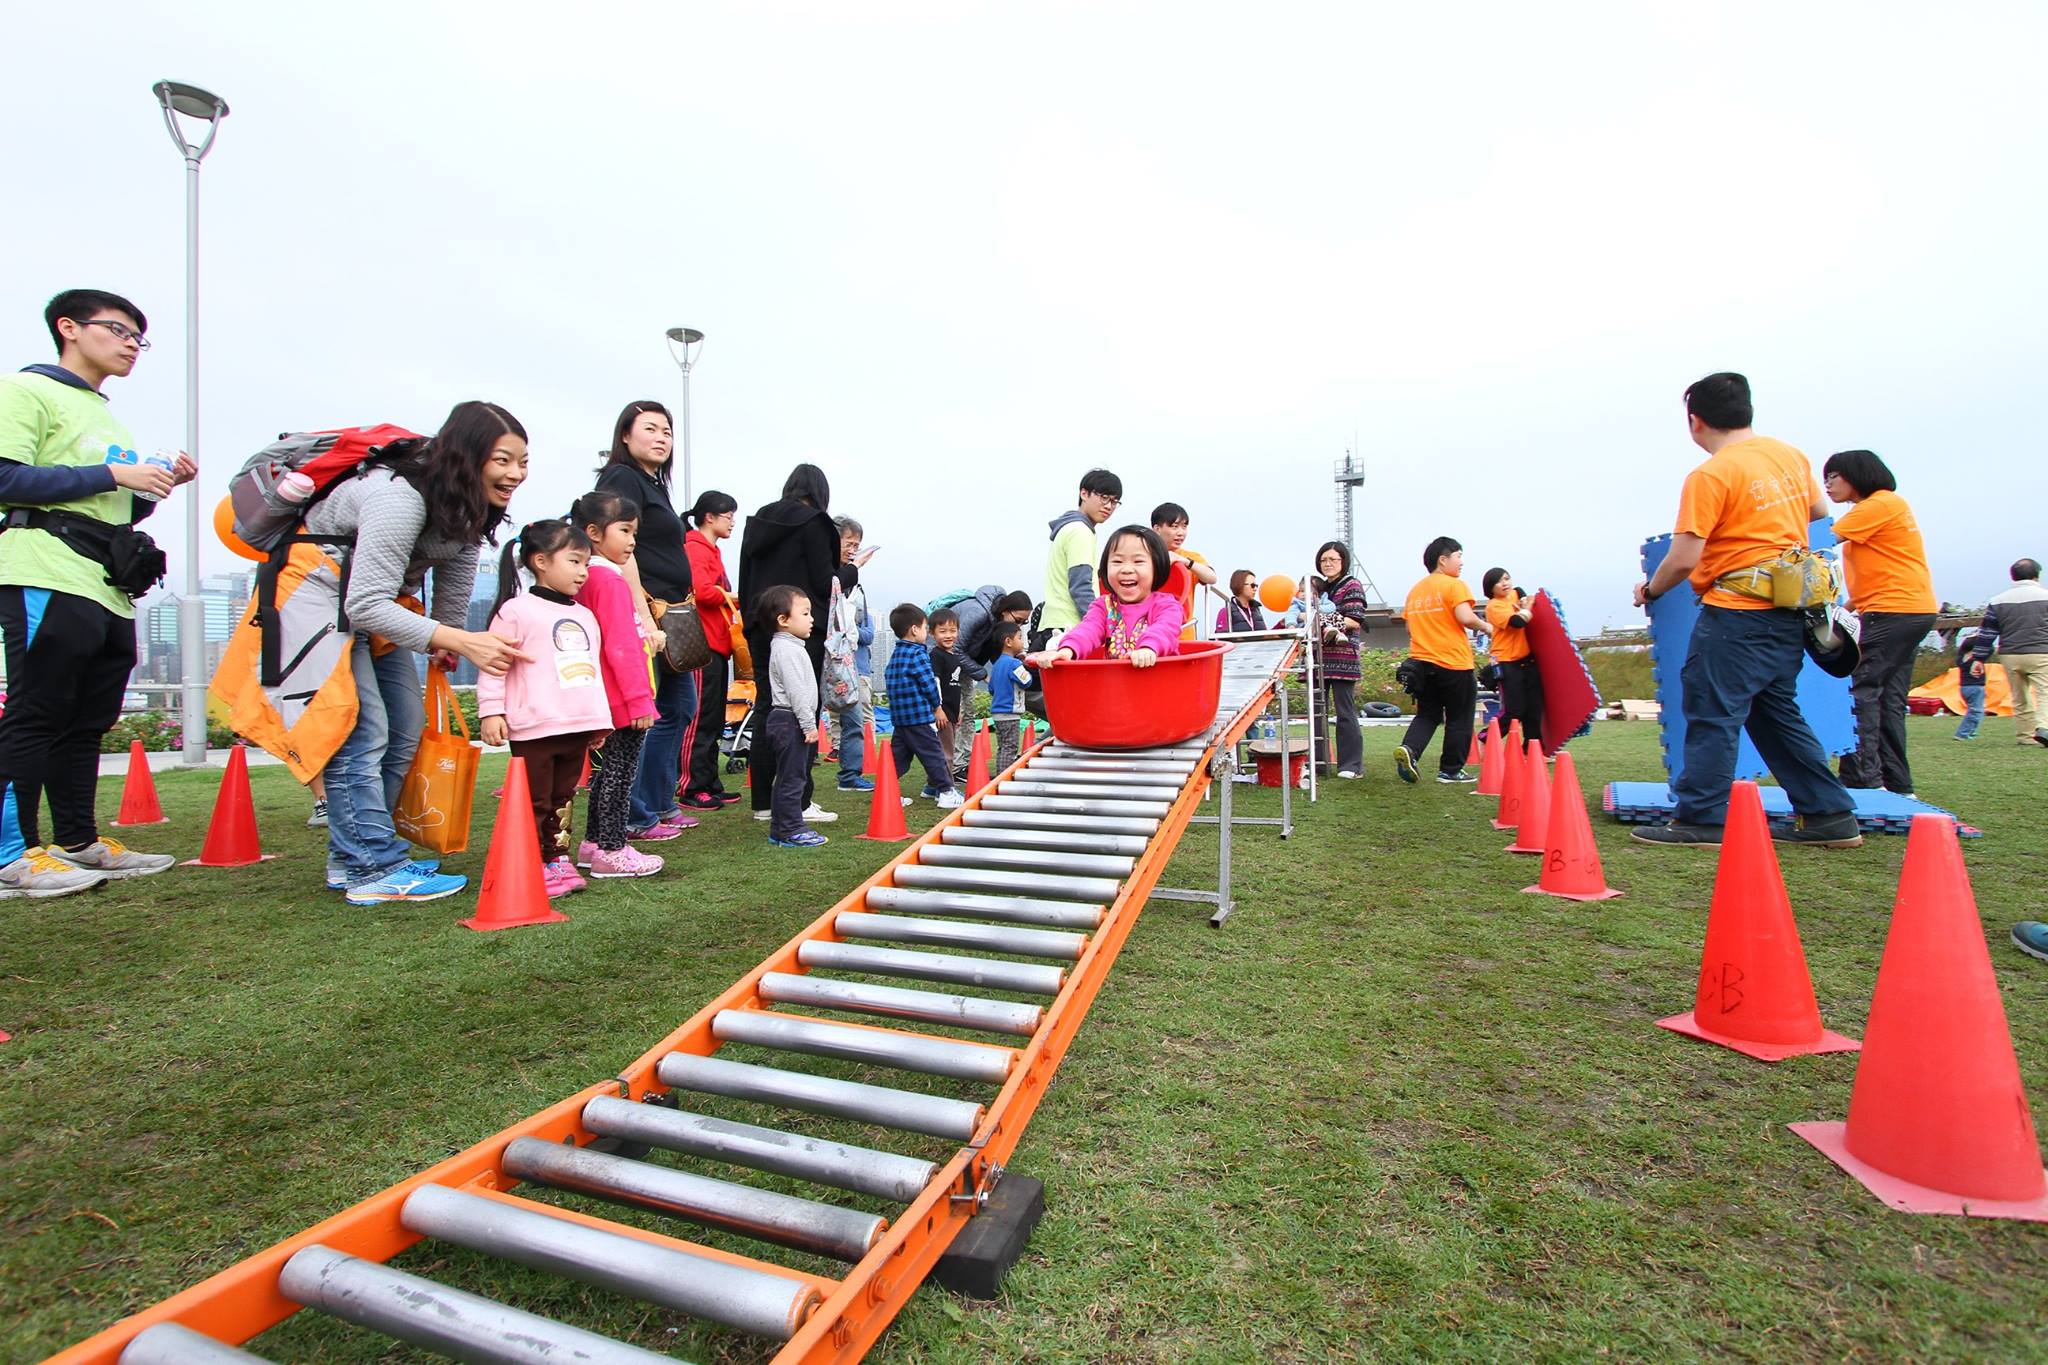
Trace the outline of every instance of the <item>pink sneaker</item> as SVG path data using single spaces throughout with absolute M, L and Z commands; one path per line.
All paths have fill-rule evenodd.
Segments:
M 695 816 L 678 810 L 663 817 L 662 823 L 672 826 L 680 830 L 696 828 L 700 820 Z
M 627 838 L 634 842 L 662 842 L 679 837 L 683 832 L 682 827 L 663 823 L 658 823 L 643 830 L 627 830 Z
M 615 851 L 597 850 L 590 866 L 590 876 L 595 879 L 644 877 L 654 875 L 664 868 L 664 860 L 661 856 L 644 854 L 629 845 Z
M 571 892 L 579 892 L 587 889 L 588 883 L 577 871 L 574 865 L 567 855 L 563 855 L 554 861 L 561 868 L 564 879 L 568 884 Z
M 599 851 L 598 846 L 590 840 L 585 840 L 580 843 L 575 863 L 578 868 L 589 868 L 592 864 L 594 857 Z
M 563 860 L 558 859 L 545 864 L 543 872 L 543 877 L 545 893 L 550 900 L 568 895 L 574 890 L 571 880 L 581 881 L 575 875 L 572 867 L 566 866 Z

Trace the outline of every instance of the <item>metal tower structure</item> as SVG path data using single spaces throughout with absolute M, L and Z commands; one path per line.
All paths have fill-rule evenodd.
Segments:
M 1344 456 L 1334 464 L 1334 481 L 1336 485 L 1336 539 L 1351 549 L 1354 573 L 1366 589 L 1369 603 L 1380 604 L 1384 599 L 1360 560 L 1355 538 L 1354 490 L 1363 485 L 1365 477 L 1364 465 L 1351 450 L 1347 449 Z

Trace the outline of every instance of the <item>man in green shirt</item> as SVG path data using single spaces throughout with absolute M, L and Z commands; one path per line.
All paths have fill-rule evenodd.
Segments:
M 194 461 L 182 453 L 171 467 L 142 461 L 99 390 L 108 378 L 127 376 L 148 344 L 144 314 L 118 294 L 71 289 L 51 300 L 44 314 L 60 359 L 0 378 L 0 625 L 7 668 L 7 697 L 0 719 L 0 899 L 62 896 L 117 878 L 155 873 L 173 865 L 171 856 L 137 853 L 97 834 L 94 807 L 100 741 L 115 721 L 136 657 L 133 603 L 89 548 L 103 537 L 97 527 L 126 528 L 154 510 L 156 502 L 197 473 Z M 40 806 L 47 796 L 54 838 L 46 845 L 40 836 Z
M 1109 470 L 1092 469 L 1080 480 L 1078 506 L 1059 515 L 1050 522 L 1050 545 L 1038 631 L 1032 637 L 1031 648 L 1042 648 L 1044 640 L 1077 624 L 1094 599 L 1097 562 L 1095 531 L 1119 506 L 1122 494 L 1121 479 Z

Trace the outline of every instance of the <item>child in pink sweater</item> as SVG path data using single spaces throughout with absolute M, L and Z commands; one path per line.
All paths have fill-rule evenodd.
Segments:
M 1106 590 L 1095 598 L 1080 622 L 1068 630 L 1051 648 L 1028 657 L 1027 662 L 1038 668 L 1067 659 L 1126 659 L 1136 668 L 1150 667 L 1160 656 L 1178 654 L 1184 614 L 1178 598 L 1154 589 L 1166 580 L 1170 559 L 1163 539 L 1150 528 L 1127 524 L 1110 536 L 1098 570 Z
M 646 733 L 658 715 L 649 673 L 649 653 L 632 587 L 623 573 L 637 546 L 639 507 L 630 497 L 601 489 L 580 497 L 571 513 L 571 522 L 583 530 L 593 547 L 589 576 L 576 598 L 596 616 L 602 635 L 602 671 L 613 727 L 593 765 L 585 840 L 580 843 L 576 863 L 594 878 L 643 877 L 662 871 L 664 859 L 635 849 L 627 842 L 631 797 Z
M 481 674 L 477 693 L 483 740 L 490 745 L 510 743 L 513 754 L 525 763 L 548 896 L 557 897 L 585 886 L 566 852 L 566 814 L 572 807 L 585 756 L 612 729 L 612 714 L 600 669 L 601 631 L 596 617 L 574 599 L 589 575 L 590 541 L 584 532 L 559 519 L 528 524 L 505 550 L 501 567 L 499 600 L 490 629 L 515 644 L 525 657 L 503 675 Z M 531 572 L 536 582 L 532 592 L 519 593 L 518 569 Z

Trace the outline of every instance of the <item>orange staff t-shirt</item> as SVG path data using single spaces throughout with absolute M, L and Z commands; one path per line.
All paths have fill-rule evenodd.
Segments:
M 1475 602 L 1475 594 L 1461 579 L 1434 572 L 1413 586 L 1404 603 L 1403 617 L 1410 636 L 1410 656 L 1455 671 L 1471 670 L 1475 663 L 1469 637 L 1454 615 L 1457 604 Z
M 1939 609 L 1920 531 L 1906 501 L 1891 490 L 1878 490 L 1862 500 L 1834 522 L 1834 533 L 1843 544 L 1843 562 L 1852 608 L 1858 612 L 1917 614 L 1935 613 Z
M 1513 662 L 1529 657 L 1530 649 L 1525 627 L 1511 626 L 1507 623 L 1518 610 L 1518 604 L 1510 594 L 1487 600 L 1485 618 L 1495 628 L 1490 649 L 1493 658 L 1498 662 Z
M 1184 582 L 1179 594 L 1186 622 L 1182 629 L 1182 640 L 1194 640 L 1196 636 L 1196 618 L 1194 608 L 1194 600 L 1199 587 L 1193 573 L 1183 570 Z M 1202 555 L 1184 547 L 1178 552 L 1195 563 L 1208 567 L 1210 562 Z
M 1803 451 L 1770 437 L 1753 437 L 1728 445 L 1691 472 L 1684 482 L 1674 532 L 1694 535 L 1707 542 L 1689 580 L 1706 605 L 1745 610 L 1770 609 L 1770 601 L 1744 598 L 1713 588 L 1721 576 L 1770 562 L 1788 548 L 1807 548 L 1810 511 L 1821 496 L 1819 484 Z

